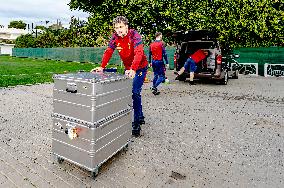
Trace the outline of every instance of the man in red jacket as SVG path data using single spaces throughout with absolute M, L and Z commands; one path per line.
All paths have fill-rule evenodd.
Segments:
M 105 68 L 109 61 L 115 49 L 117 49 L 125 67 L 125 74 L 133 79 L 132 94 L 134 114 L 134 121 L 132 124 L 132 135 L 136 137 L 140 136 L 141 127 L 140 125 L 145 123 L 142 109 L 141 94 L 142 86 L 147 72 L 148 64 L 144 50 L 141 37 L 137 31 L 132 29 L 128 29 L 128 19 L 122 16 L 117 16 L 113 21 L 113 26 L 115 31 L 112 36 L 107 48 L 103 54 L 101 66 L 94 69 L 91 71 L 101 72 Z
M 154 72 L 153 87 L 151 88 L 154 95 L 156 95 L 160 94 L 160 93 L 157 88 L 160 84 L 160 83 L 164 82 L 166 78 L 165 75 L 165 65 L 168 65 L 168 60 L 164 44 L 162 41 L 162 33 L 160 32 L 158 32 L 155 34 L 156 40 L 150 44 L 149 49 L 149 62 L 152 62 L 153 72 Z M 163 60 L 163 58 L 165 60 L 165 64 Z
M 194 80 L 193 82 L 194 76 L 194 72 L 196 71 L 197 67 L 197 65 L 195 65 L 207 57 L 209 52 L 206 50 L 198 49 L 200 50 L 198 50 L 188 58 L 183 67 L 178 71 L 178 75 L 181 75 L 185 70 L 189 72 L 190 74 L 190 82 L 188 82 L 192 85 L 195 85 Z

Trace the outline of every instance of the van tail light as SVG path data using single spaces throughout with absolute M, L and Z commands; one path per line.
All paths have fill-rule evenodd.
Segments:
M 220 55 L 218 55 L 216 59 L 217 59 L 217 65 L 223 64 L 222 63 L 222 56 Z

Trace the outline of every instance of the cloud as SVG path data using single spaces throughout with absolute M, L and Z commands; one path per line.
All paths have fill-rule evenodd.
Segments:
M 36 25 L 40 25 L 46 21 L 48 21 L 51 23 L 56 23 L 57 19 L 64 25 L 69 24 L 71 16 L 79 17 L 81 19 L 86 19 L 88 16 L 88 14 L 81 11 L 71 11 L 67 5 L 71 0 L 36 0 L 38 1 L 32 0 L 9 0 L 1 4 L 0 9 L 0 24 L 7 26 L 11 21 L 16 20 L 22 20 L 26 23 L 35 23 Z

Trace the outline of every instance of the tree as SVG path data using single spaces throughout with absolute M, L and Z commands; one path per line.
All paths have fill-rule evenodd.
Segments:
M 8 28 L 25 29 L 27 24 L 22 21 L 11 21 L 9 25 L 8 24 Z
M 59 45 L 57 43 L 56 38 L 54 34 L 50 32 L 47 32 L 39 36 L 35 39 L 35 46 L 39 48 L 46 48 L 59 47 Z
M 22 35 L 18 37 L 17 38 L 15 42 L 15 48 L 31 48 L 35 47 L 35 38 L 30 34 L 25 34 L 27 35 Z
M 92 47 L 96 45 L 95 40 L 95 36 L 92 35 L 91 29 L 88 27 L 86 22 L 82 20 L 77 19 L 73 17 L 72 16 L 70 23 L 70 28 L 68 29 L 60 30 L 60 31 L 57 36 L 57 41 L 58 45 L 65 47 L 77 47 L 81 46 L 86 47 Z
M 44 26 L 41 26 L 39 25 L 34 28 L 35 29 L 39 29 L 43 31 L 47 30 L 48 29 Z
M 160 30 L 164 33 L 170 33 L 179 30 L 206 29 L 217 30 L 220 35 L 219 40 L 225 43 L 229 43 L 233 46 L 267 46 L 283 44 L 284 26 L 284 4 L 279 0 L 261 0 L 257 1 L 249 0 L 244 1 L 226 0 L 210 0 L 206 1 L 192 0 L 175 1 L 169 0 L 116 0 L 118 1 L 106 0 L 95 1 L 89 0 L 72 0 L 69 4 L 71 9 L 78 9 L 91 13 L 88 22 L 90 27 L 94 29 L 95 35 L 104 37 L 112 31 L 112 19 L 118 15 L 125 15 L 129 20 L 131 26 L 139 30 L 147 42 L 152 39 L 155 32 Z

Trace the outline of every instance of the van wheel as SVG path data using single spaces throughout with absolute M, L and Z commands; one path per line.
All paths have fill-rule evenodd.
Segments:
M 97 179 L 96 178 L 98 175 L 100 166 L 99 168 L 98 166 L 94 169 L 95 170 L 91 172 L 91 175 L 93 179 Z

